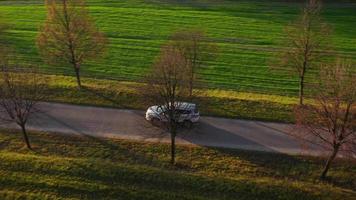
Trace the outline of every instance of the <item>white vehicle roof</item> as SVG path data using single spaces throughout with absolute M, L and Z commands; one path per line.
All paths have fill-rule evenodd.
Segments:
M 186 110 L 192 110 L 196 108 L 196 104 L 192 103 L 184 102 L 176 102 L 176 105 L 175 105 L 177 109 Z
M 176 109 L 183 110 L 192 110 L 196 109 L 196 104 L 187 102 L 176 102 Z M 156 111 L 160 111 L 157 109 L 162 109 L 163 109 L 163 111 L 165 106 L 161 105 L 163 106 L 159 106 L 155 105 L 157 106 L 151 106 L 152 109 Z

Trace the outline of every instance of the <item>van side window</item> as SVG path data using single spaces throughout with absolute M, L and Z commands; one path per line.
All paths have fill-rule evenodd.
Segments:
M 189 114 L 192 112 L 189 110 L 177 110 L 177 113 L 180 114 Z

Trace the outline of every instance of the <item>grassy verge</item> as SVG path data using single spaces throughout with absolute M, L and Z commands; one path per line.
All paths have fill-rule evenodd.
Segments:
M 288 122 L 293 121 L 292 110 L 293 106 L 297 99 L 293 97 L 238 92 L 225 90 L 200 89 L 196 91 L 197 95 L 195 101 L 199 106 L 202 114 L 216 116 L 233 118 L 254 119 L 272 121 L 279 121 Z M 145 109 L 149 106 L 140 92 L 140 88 L 143 84 L 132 82 L 124 82 L 105 80 L 100 80 L 87 78 L 83 79 L 84 88 L 79 91 L 74 78 L 69 76 L 60 76 L 50 75 L 46 77 L 47 79 L 47 89 L 49 101 L 89 105 L 104 106 L 121 108 L 140 109 Z
M 323 183 L 316 180 L 322 168 L 322 162 L 316 159 L 267 153 L 187 146 L 178 146 L 178 163 L 174 167 L 169 165 L 169 145 L 161 144 L 143 143 L 123 140 L 103 139 L 86 136 L 72 136 L 56 134 L 38 133 L 29 134 L 35 150 L 31 152 L 24 148 L 21 135 L 17 132 L 0 131 L 0 199 L 146 199 L 266 199 L 332 199 L 352 199 L 356 194 L 356 163 L 341 160 L 335 164 L 330 172 L 329 183 Z

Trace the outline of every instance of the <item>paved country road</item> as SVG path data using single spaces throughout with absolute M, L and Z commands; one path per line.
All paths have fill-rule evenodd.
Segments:
M 144 117 L 144 111 L 116 109 L 73 105 L 53 103 L 41 103 L 40 106 L 41 113 L 29 120 L 28 129 L 39 131 L 46 131 L 56 133 L 87 135 L 101 137 L 112 137 L 126 139 L 131 139 L 145 141 L 169 142 L 169 134 L 147 122 Z M 204 146 L 233 148 L 295 154 L 305 153 L 305 148 L 302 148 L 301 143 L 287 134 L 293 126 L 288 124 L 241 120 L 210 117 L 202 117 L 200 123 L 196 125 L 190 130 L 181 130 L 178 135 L 177 143 L 184 144 L 191 144 Z M 314 147 L 308 150 L 308 154 L 321 154 L 320 148 Z M 14 127 L 14 125 L 0 125 L 8 127 Z

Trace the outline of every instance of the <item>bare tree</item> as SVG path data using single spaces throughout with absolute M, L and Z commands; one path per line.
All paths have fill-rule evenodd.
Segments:
M 6 63 L 2 63 L 1 69 L 0 100 L 0 120 L 11 123 L 15 123 L 21 128 L 27 148 L 31 149 L 31 147 L 26 128 L 27 123 L 30 117 L 39 112 L 38 107 L 38 102 L 45 100 L 44 83 L 43 77 L 39 75 L 35 69 L 31 67 L 21 68 L 13 67 L 9 67 Z
M 335 65 L 323 66 L 320 73 L 320 83 L 314 88 L 315 96 L 315 103 L 311 105 L 303 105 L 298 107 L 295 112 L 297 124 L 301 126 L 301 130 L 296 132 L 296 136 L 301 138 L 313 144 L 317 144 L 329 151 L 332 151 L 326 162 L 324 169 L 321 175 L 321 179 L 325 179 L 332 162 L 341 150 L 344 154 L 349 153 L 356 155 L 356 75 L 354 69 L 350 63 L 338 61 Z
M 175 141 L 179 120 L 181 113 L 178 111 L 186 104 L 182 102 L 189 97 L 189 79 L 187 75 L 186 60 L 179 50 L 178 50 L 170 45 L 163 47 L 157 62 L 153 66 L 152 70 L 148 76 L 147 86 L 145 89 L 145 94 L 149 97 L 151 102 L 160 106 L 156 109 L 162 109 L 162 116 L 166 119 L 164 124 L 171 136 L 171 163 L 175 164 L 175 156 L 176 152 L 175 147 Z
M 214 59 L 216 56 L 217 47 L 211 43 L 209 43 L 207 38 L 204 32 L 198 29 L 190 29 L 178 31 L 171 36 L 171 45 L 179 50 L 186 60 L 187 68 L 189 71 L 188 75 L 189 77 L 189 91 L 191 97 L 193 92 L 197 76 L 197 72 L 201 67 L 204 62 Z
M 80 70 L 84 62 L 97 58 L 104 51 L 106 44 L 106 39 L 102 33 L 96 28 L 87 11 L 83 0 L 46 0 L 47 12 L 48 10 L 47 20 L 41 29 L 37 39 L 37 46 L 44 59 L 49 64 L 65 65 L 68 64 L 73 67 L 77 80 L 78 87 L 81 88 Z
M 284 43 L 286 46 L 279 56 L 280 60 L 279 66 L 291 68 L 294 73 L 299 77 L 299 104 L 302 105 L 304 96 L 305 84 L 305 78 L 306 74 L 317 62 L 321 60 L 328 49 L 327 43 L 330 43 L 329 34 L 330 36 L 330 28 L 322 21 L 320 16 L 321 8 L 321 0 L 310 0 L 302 11 L 298 20 L 286 27 L 285 31 L 286 33 L 286 39 Z

